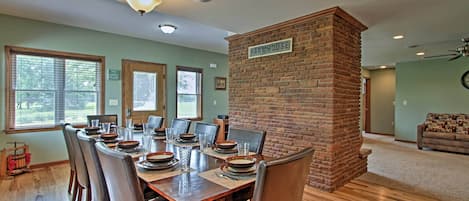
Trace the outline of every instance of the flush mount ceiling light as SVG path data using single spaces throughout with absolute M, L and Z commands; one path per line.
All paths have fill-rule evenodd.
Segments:
M 164 25 L 160 25 L 158 26 L 163 33 L 168 34 L 172 34 L 177 28 L 176 26 L 168 24 L 162 24 Z
M 424 56 L 426 54 L 423 52 L 417 52 L 416 55 L 419 56 Z
M 396 35 L 392 37 L 394 38 L 393 39 L 397 40 L 402 39 L 405 37 L 402 35 Z
M 162 0 L 126 0 L 130 7 L 141 14 L 142 15 L 146 13 L 151 12 L 154 8 L 162 3 Z
M 379 67 L 382 69 L 384 69 L 388 67 L 384 65 L 383 65 Z

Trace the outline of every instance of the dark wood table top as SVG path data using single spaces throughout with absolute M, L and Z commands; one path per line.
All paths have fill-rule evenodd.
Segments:
M 213 157 L 200 152 L 198 148 L 194 148 L 191 153 L 191 166 L 192 171 L 156 181 L 147 182 L 147 185 L 162 196 L 169 200 L 182 200 L 186 201 L 199 200 L 214 200 L 222 198 L 242 189 L 253 186 L 255 182 L 252 182 L 234 189 L 230 189 L 212 182 L 203 178 L 198 175 L 199 173 L 218 168 L 224 161 L 224 160 Z M 173 152 L 176 158 L 179 158 L 179 147 L 172 144 L 167 144 L 162 140 L 153 140 L 151 152 L 160 151 L 166 151 Z M 132 137 L 136 140 L 140 140 L 142 135 L 140 134 L 136 134 Z M 261 160 L 262 156 L 255 156 Z M 85 134 L 80 131 L 81 136 Z
M 202 153 L 196 148 L 192 150 L 191 157 L 191 167 L 193 171 L 168 178 L 147 183 L 149 187 L 160 194 L 168 200 L 213 200 L 224 197 L 241 189 L 254 185 L 254 182 L 248 184 L 234 189 L 229 189 L 212 182 L 203 178 L 198 175 L 199 173 L 218 168 L 225 160 L 215 158 Z M 179 147 L 172 144 L 167 144 L 162 140 L 154 140 L 152 151 L 169 151 L 175 153 L 176 157 L 178 157 L 178 151 Z

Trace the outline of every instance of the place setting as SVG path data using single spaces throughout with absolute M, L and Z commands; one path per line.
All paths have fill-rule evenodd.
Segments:
M 201 145 L 201 146 L 200 150 L 205 154 L 209 155 L 213 157 L 225 160 L 230 157 L 238 155 L 241 156 L 256 155 L 256 153 L 252 152 L 249 151 L 250 145 L 248 142 L 243 142 L 239 143 L 235 141 L 231 140 L 228 140 L 224 141 L 216 142 L 213 146 L 209 146 Z
M 172 152 L 164 151 L 149 153 L 151 146 L 151 135 L 145 135 L 149 138 L 144 140 L 144 145 L 145 153 L 141 160 L 137 161 L 135 164 L 139 171 L 138 172 L 139 177 L 148 182 L 162 179 L 189 172 L 191 171 L 190 165 L 190 161 L 191 157 L 192 147 L 179 147 L 178 153 L 179 159 L 174 156 L 176 155 Z
M 205 172 L 199 173 L 199 177 L 200 176 L 210 181 L 230 189 L 233 189 L 243 185 L 251 182 L 255 180 L 256 175 L 257 171 L 257 159 L 252 156 L 233 156 L 227 158 L 223 164 L 221 164 L 219 168 L 210 170 Z

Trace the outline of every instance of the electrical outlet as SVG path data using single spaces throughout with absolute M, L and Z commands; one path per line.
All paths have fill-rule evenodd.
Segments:
M 215 99 L 213 102 L 213 105 L 216 105 L 217 103 L 217 101 Z

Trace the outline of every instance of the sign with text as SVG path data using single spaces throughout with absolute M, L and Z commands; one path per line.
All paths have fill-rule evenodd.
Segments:
M 292 52 L 292 38 L 288 38 L 288 39 L 281 40 L 263 44 L 249 47 L 248 50 L 248 59 L 256 58 L 261 57 L 279 54 L 285 53 Z

